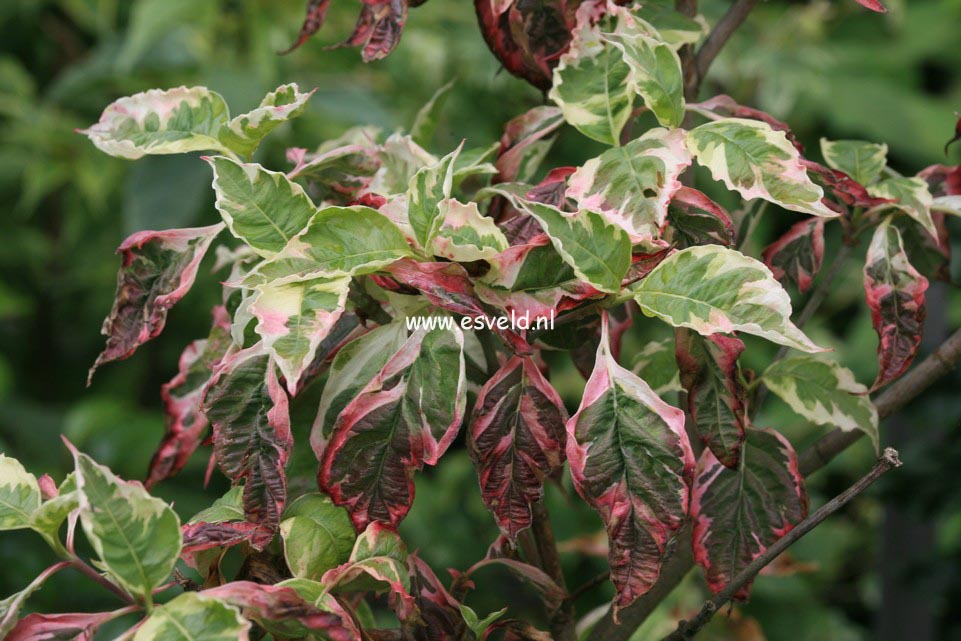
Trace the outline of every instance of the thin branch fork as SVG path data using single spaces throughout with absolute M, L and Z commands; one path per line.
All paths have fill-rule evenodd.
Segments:
M 716 612 L 735 596 L 742 587 L 750 583 L 759 572 L 794 543 L 809 532 L 868 488 L 884 473 L 901 465 L 897 451 L 892 448 L 886 448 L 882 456 L 869 472 L 849 488 L 811 514 L 742 570 L 715 596 L 707 601 L 695 617 L 689 622 L 682 621 L 673 633 L 665 637 L 663 641 L 684 641 L 690 639 L 707 624 Z
M 725 15 L 718 21 L 697 53 L 695 66 L 698 86 L 705 76 L 714 60 L 726 44 L 735 31 L 740 27 L 759 0 L 736 0 L 731 6 Z
M 647 618 L 664 598 L 677 587 L 694 565 L 691 549 L 690 532 L 688 528 L 679 538 L 675 554 L 664 564 L 658 581 L 649 592 L 620 612 L 621 625 L 613 624 L 610 612 L 596 624 L 589 637 L 589 641 L 625 641 Z M 881 420 L 897 411 L 919 396 L 940 379 L 954 370 L 961 361 L 961 329 L 952 335 L 936 350 L 893 383 L 873 401 Z M 806 477 L 818 471 L 851 445 L 864 437 L 865 433 L 858 430 L 845 432 L 837 429 L 822 437 L 799 454 L 799 468 L 802 475 Z

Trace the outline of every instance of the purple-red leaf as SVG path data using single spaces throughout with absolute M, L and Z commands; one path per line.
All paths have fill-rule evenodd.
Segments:
M 483 500 L 496 519 L 501 531 L 513 542 L 519 532 L 530 526 L 532 518 L 531 506 L 543 496 L 543 480 L 562 464 L 566 440 L 565 423 L 568 417 L 560 397 L 530 358 L 513 357 L 486 383 L 479 393 L 470 424 L 468 446 L 478 472 Z
M 414 497 L 413 473 L 425 464 L 434 465 L 456 436 L 464 415 L 466 400 L 466 384 L 462 332 L 455 322 L 453 329 L 416 330 L 362 391 L 339 415 L 324 451 L 318 476 L 319 485 L 339 505 L 346 507 L 357 530 L 364 530 L 373 520 L 396 526 L 407 515 Z
M 597 352 L 595 368 L 587 384 L 579 410 L 567 423 L 568 437 L 567 453 L 575 489 L 599 513 L 606 527 L 610 546 L 611 579 L 616 589 L 614 614 L 648 591 L 657 582 L 662 564 L 687 514 L 691 476 L 694 466 L 693 456 L 684 427 L 684 413 L 661 400 L 642 379 L 617 364 L 610 352 L 606 314 L 601 342 Z
M 248 581 L 237 581 L 206 590 L 199 594 L 220 600 L 243 609 L 246 614 L 271 631 L 277 636 L 299 638 L 310 632 L 320 633 L 322 637 L 333 641 L 356 641 L 352 624 L 343 620 L 341 615 L 323 610 L 302 598 L 292 587 L 260 584 Z
M 762 255 L 764 262 L 771 270 L 775 278 L 785 286 L 788 282 L 794 282 L 802 294 L 808 291 L 823 262 L 824 244 L 824 219 L 819 217 L 800 221 L 794 225 L 782 236 L 764 250 Z
M 385 58 L 399 43 L 407 17 L 408 7 L 408 0 L 362 0 L 362 7 L 352 34 L 337 47 L 360 47 L 363 61 L 368 62 Z
M 284 470 L 292 445 L 287 395 L 279 383 L 274 364 L 258 345 L 225 358 L 217 367 L 204 395 L 203 410 L 213 427 L 214 454 L 222 472 L 236 484 L 244 480 L 243 504 L 248 521 L 265 526 L 270 532 L 276 531 L 286 499 L 286 478 Z
M 527 178 L 526 162 L 536 155 L 533 148 L 535 144 L 556 131 L 564 122 L 561 109 L 551 106 L 540 106 L 510 120 L 505 127 L 500 143 L 495 163 L 498 173 L 493 182 L 508 182 Z
M 746 423 L 746 392 L 740 381 L 737 359 L 744 350 L 744 343 L 736 337 L 717 334 L 704 337 L 691 330 L 679 328 L 675 331 L 676 340 L 675 353 L 680 375 L 680 383 L 688 393 L 688 406 L 696 433 L 701 440 L 725 466 L 734 468 L 739 461 Z
M 801 163 L 815 182 L 824 188 L 826 193 L 833 194 L 837 201 L 851 207 L 869 208 L 895 201 L 891 199 L 871 196 L 865 186 L 860 184 L 844 172 L 830 168 L 817 162 L 802 158 Z M 842 211 L 841 207 L 825 196 L 823 203 L 834 211 Z
M 673 196 L 668 209 L 668 223 L 674 234 L 673 241 L 681 248 L 697 245 L 710 244 L 718 244 L 728 246 L 734 244 L 735 238 L 734 224 L 727 211 L 700 191 L 687 187 L 681 187 Z
M 88 386 L 96 369 L 104 363 L 127 358 L 142 344 L 159 335 L 164 327 L 168 310 L 176 304 L 191 288 L 198 270 L 199 264 L 214 238 L 225 228 L 222 223 L 209 227 L 137 232 L 126 239 L 117 250 L 122 256 L 113 308 L 103 323 L 101 333 L 107 337 L 106 348 L 97 358 L 88 375 Z
M 49 614 L 31 613 L 19 620 L 15 626 L 5 637 L 5 641 L 88 641 L 93 639 L 94 632 L 103 623 L 116 617 L 116 613 L 110 612 L 104 613 L 79 613 Z
M 166 432 L 150 463 L 148 476 L 144 484 L 147 490 L 156 483 L 171 477 L 181 470 L 200 443 L 208 423 L 200 407 L 204 390 L 214 368 L 232 344 L 229 313 L 222 305 L 213 308 L 213 326 L 207 339 L 191 342 L 181 355 L 177 375 L 161 387 L 161 395 L 164 403 Z
M 695 561 L 704 568 L 709 588 L 716 593 L 723 589 L 737 573 L 799 523 L 807 515 L 807 498 L 798 468 L 797 455 L 787 440 L 772 430 L 752 428 L 747 430 L 739 467 L 733 470 L 725 466 L 706 448 L 698 462 L 692 498 L 693 546 Z M 751 585 L 746 585 L 736 594 L 735 599 L 746 600 Z
M 947 155 L 949 149 L 952 144 L 960 140 L 961 140 L 961 115 L 955 114 L 959 116 L 955 126 L 955 132 L 953 137 L 946 143 L 944 147 L 945 155 Z
M 887 13 L 887 8 L 877 0 L 855 0 L 859 4 L 873 11 L 881 13 Z
M 548 610 L 553 611 L 557 609 L 567 596 L 566 591 L 544 571 L 539 568 L 516 559 L 503 556 L 501 548 L 507 545 L 506 539 L 502 536 L 491 547 L 486 557 L 474 564 L 462 573 L 455 573 L 455 582 L 462 586 L 472 585 L 472 575 L 482 568 L 493 566 L 502 566 L 508 569 L 513 575 L 526 584 L 534 588 Z
M 410 576 L 410 590 L 419 610 L 423 625 L 415 627 L 413 634 L 418 641 L 458 641 L 469 638 L 468 627 L 459 609 L 460 603 L 451 596 L 430 567 L 415 554 L 410 554 L 407 559 Z
M 302 45 L 315 33 L 323 26 L 330 3 L 330 0 L 308 0 L 306 12 L 306 16 L 302 25 L 297 39 L 292 46 L 280 53 L 280 55 L 285 55 L 293 51 Z
M 899 231 L 888 219 L 876 229 L 868 250 L 864 272 L 864 288 L 874 327 L 879 337 L 878 354 L 879 371 L 871 390 L 875 390 L 898 377 L 909 367 L 915 356 L 922 337 L 925 315 L 925 293 L 929 281 L 911 265 L 905 252 Z

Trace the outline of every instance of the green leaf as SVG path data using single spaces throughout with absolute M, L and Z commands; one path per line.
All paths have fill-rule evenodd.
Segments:
M 514 203 L 536 219 L 548 234 L 554 247 L 580 278 L 599 290 L 606 292 L 617 292 L 631 264 L 631 242 L 627 233 L 617 226 L 606 221 L 602 215 L 588 210 L 582 210 L 570 216 L 549 205 L 513 198 Z
M 348 207 L 329 207 L 318 212 L 304 231 L 297 235 L 287 248 L 272 259 L 260 265 L 248 278 L 251 283 L 279 280 L 283 282 L 319 277 L 354 276 L 368 274 L 412 254 L 411 250 L 402 232 L 390 219 L 373 209 L 361 206 Z
M 199 593 L 187 592 L 167 603 L 154 609 L 133 637 L 134 641 L 235 641 L 247 638 L 251 624 L 241 616 L 237 608 Z
M 178 559 L 181 548 L 180 522 L 175 512 L 162 500 L 150 496 L 140 484 L 122 481 L 104 466 L 97 464 L 88 456 L 73 450 L 77 485 L 80 502 L 80 519 L 88 540 L 105 568 L 126 590 L 145 599 L 149 604 L 152 591 L 166 580 Z
M 59 487 L 57 496 L 47 500 L 31 515 L 30 527 L 43 537 L 50 547 L 60 556 L 66 558 L 68 554 L 60 540 L 59 533 L 61 526 L 71 512 L 79 508 L 80 496 L 76 489 L 76 478 L 75 473 L 70 473 Z
M 484 638 L 484 634 L 487 630 L 494 622 L 505 614 L 508 608 L 507 607 L 491 613 L 482 619 L 480 619 L 474 610 L 468 606 L 463 604 L 458 604 L 462 616 L 470 629 L 478 639 Z
M 645 21 L 655 28 L 662 40 L 676 49 L 686 44 L 696 44 L 707 32 L 707 24 L 700 15 L 693 19 L 675 10 L 674 2 L 655 1 L 633 6 L 630 10 L 632 14 Z
M 860 430 L 869 435 L 877 450 L 878 446 L 878 413 L 868 394 L 868 388 L 856 381 L 852 372 L 834 362 L 805 355 L 796 355 L 773 363 L 763 374 L 762 379 L 766 386 L 789 405 L 797 413 L 816 424 L 839 428 L 845 431 Z
M 231 232 L 250 246 L 261 256 L 270 257 L 281 251 L 296 234 L 304 229 L 317 210 L 301 186 L 288 180 L 283 173 L 270 171 L 255 163 L 240 164 L 222 155 L 206 159 L 214 171 L 213 187 L 216 194 L 216 206 Z
M 870 185 L 880 176 L 886 165 L 888 146 L 884 144 L 878 144 L 855 140 L 845 140 L 831 141 L 825 138 L 821 138 L 820 143 L 822 154 L 827 164 L 832 168 L 846 173 L 857 182 L 865 186 Z
M 628 87 L 640 95 L 661 125 L 668 127 L 679 127 L 685 115 L 683 72 L 678 54 L 673 47 L 641 33 L 627 34 L 602 34 L 604 40 L 615 47 L 621 54 L 625 63 L 629 66 Z
M 41 501 L 41 493 L 36 477 L 25 470 L 20 461 L 0 453 L 0 531 L 21 529 L 30 527 L 32 515 L 39 508 Z
M 53 574 L 61 569 L 65 564 L 57 564 L 46 569 L 27 586 L 22 590 L 0 601 L 0 639 L 6 638 L 8 634 L 17 624 L 19 613 L 27 599 L 34 593 L 41 588 L 45 581 Z
M 306 93 L 300 92 L 297 83 L 283 84 L 265 97 L 255 110 L 232 118 L 221 131 L 220 138 L 226 146 L 238 154 L 247 157 L 253 154 L 263 139 L 273 130 L 285 122 L 302 114 L 310 97 L 316 90 Z
M 634 242 L 658 236 L 667 218 L 669 205 L 673 196 L 681 187 L 679 176 L 691 164 L 692 159 L 684 144 L 683 131 L 655 128 L 623 146 L 607 150 L 601 156 L 589 160 L 570 177 L 567 196 L 574 199 L 580 208 L 601 212 L 609 220 L 628 232 Z
M 455 81 L 451 80 L 437 90 L 428 101 L 417 113 L 409 134 L 414 142 L 425 147 L 429 145 L 433 138 L 442 112 Z
M 210 507 L 200 511 L 189 520 L 187 524 L 206 523 L 219 523 L 231 521 L 244 521 L 243 500 L 243 486 L 238 485 L 233 487 L 221 497 L 215 500 Z
M 285 510 L 280 528 L 287 565 L 294 577 L 319 581 L 325 572 L 345 562 L 349 559 L 356 538 L 351 520 L 345 510 L 333 504 L 329 497 L 318 493 L 311 493 L 299 497 Z
M 263 339 L 264 346 L 274 358 L 285 378 L 287 387 L 291 394 L 296 394 L 302 375 L 313 361 L 321 341 L 325 339 L 343 313 L 351 280 L 348 276 L 334 279 L 321 278 L 282 284 L 271 282 L 258 286 L 249 309 L 258 322 L 255 330 Z
M 715 245 L 686 248 L 669 256 L 634 287 L 635 300 L 645 314 L 656 317 L 676 327 L 688 327 L 704 335 L 739 331 L 760 336 L 779 344 L 810 352 L 823 351 L 792 323 L 790 298 L 763 263 L 730 249 Z
M 227 124 L 229 113 L 226 103 L 220 95 L 203 87 L 181 87 L 165 91 L 154 89 L 117 100 L 105 109 L 99 122 L 80 132 L 85 135 L 102 151 L 112 156 L 129 159 L 136 159 L 148 154 L 167 154 L 197 151 L 228 151 L 219 139 L 221 129 Z
M 746 199 L 761 198 L 790 210 L 826 217 L 839 216 L 822 203 L 823 190 L 813 183 L 801 163 L 798 151 L 788 140 L 784 132 L 775 130 L 766 122 L 737 118 L 724 118 L 701 125 L 687 133 L 687 146 L 701 165 L 709 169 L 715 179 L 724 182 L 727 187 L 738 192 Z
M 457 262 L 469 262 L 479 260 L 490 260 L 508 248 L 509 244 L 505 236 L 491 218 L 481 214 L 475 201 L 463 204 L 453 198 L 442 205 L 446 212 L 441 226 L 431 241 L 431 253 Z
M 620 134 L 631 114 L 635 90 L 629 83 L 631 69 L 621 52 L 612 46 L 605 46 L 598 28 L 587 23 L 576 26 L 569 49 L 561 58 L 553 73 L 553 86 L 548 96 L 561 108 L 565 120 L 586 136 L 603 143 L 613 146 L 619 145 Z
M 675 358 L 675 352 L 672 339 L 664 339 L 659 341 L 652 341 L 646 344 L 635 356 L 630 369 L 649 385 L 655 393 L 662 397 L 668 393 L 682 390 L 679 378 L 679 373 Z
M 454 164 L 463 144 L 436 163 L 421 169 L 410 179 L 407 195 L 408 219 L 417 241 L 423 249 L 429 247 L 432 240 L 437 234 L 446 216 L 452 187 Z
M 935 240 L 939 237 L 930 213 L 933 202 L 933 198 L 924 179 L 916 177 L 909 178 L 903 177 L 885 179 L 870 188 L 869 192 L 872 196 L 898 200 L 895 204 L 879 206 L 884 208 L 893 207 L 899 210 L 920 224 Z

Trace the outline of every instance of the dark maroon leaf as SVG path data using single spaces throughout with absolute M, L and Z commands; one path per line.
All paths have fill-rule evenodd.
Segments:
M 501 531 L 513 542 L 518 533 L 530 526 L 532 517 L 531 506 L 543 496 L 543 480 L 562 464 L 566 442 L 565 424 L 567 415 L 560 397 L 530 358 L 513 357 L 483 386 L 475 404 L 469 431 L 468 446 L 478 472 L 483 501 L 496 518 Z
M 775 431 L 747 428 L 739 466 L 735 470 L 725 466 L 706 448 L 698 462 L 692 496 L 691 515 L 693 522 L 693 550 L 696 563 L 704 568 L 709 588 L 716 593 L 723 589 L 735 575 L 799 523 L 807 514 L 807 497 L 798 468 L 797 456 L 789 442 Z M 746 600 L 750 589 L 750 583 L 737 592 L 735 599 Z
M 895 202 L 891 199 L 872 197 L 865 187 L 843 172 L 829 168 L 819 163 L 802 158 L 801 163 L 810 174 L 815 183 L 819 184 L 840 203 L 853 207 L 869 208 L 888 203 Z M 844 212 L 842 208 L 836 203 L 831 201 L 826 194 L 823 202 L 834 211 Z
M 235 483 L 244 482 L 243 502 L 245 515 L 251 522 L 265 526 L 271 532 L 276 531 L 286 499 L 286 478 L 284 470 L 292 445 L 287 394 L 279 383 L 274 365 L 258 346 L 230 355 L 217 367 L 204 395 L 203 410 L 213 427 L 214 454 L 222 472 Z
M 735 231 L 733 223 L 727 211 L 700 191 L 687 187 L 681 187 L 674 195 L 669 205 L 668 214 L 668 224 L 674 232 L 673 242 L 680 248 L 708 244 L 732 245 L 735 241 Z
M 213 240 L 226 227 L 222 223 L 208 227 L 138 232 L 127 238 L 117 250 L 122 256 L 122 265 L 118 273 L 117 286 L 113 307 L 103 324 L 101 333 L 108 337 L 105 350 L 98 356 L 88 375 L 88 386 L 96 369 L 104 363 L 127 358 L 142 344 L 159 335 L 164 327 L 168 310 L 181 300 L 193 284 L 200 262 Z
M 567 183 L 567 178 L 578 169 L 575 167 L 559 167 L 551 170 L 543 180 L 526 194 L 526 199 L 551 205 L 559 209 L 564 209 L 563 205 L 566 199 Z
M 824 218 L 812 218 L 795 223 L 783 236 L 763 250 L 763 261 L 771 270 L 776 279 L 785 285 L 789 282 L 795 283 L 801 293 L 806 293 L 821 267 L 824 251 Z
M 675 331 L 675 355 L 679 370 L 681 384 L 688 393 L 688 406 L 696 434 L 725 466 L 734 467 L 738 464 L 746 422 L 746 392 L 740 381 L 738 359 L 744 348 L 743 342 L 736 337 L 717 334 L 705 337 L 691 330 L 679 328 Z
M 279 54 L 285 55 L 300 47 L 304 43 L 323 26 L 330 3 L 330 0 L 308 0 L 306 12 L 306 16 L 300 30 L 298 39 L 287 49 Z
M 413 636 L 417 641 L 459 641 L 471 637 L 466 623 L 460 612 L 458 601 L 452 597 L 429 566 L 415 554 L 410 554 L 407 559 L 411 583 L 410 592 L 416 602 L 423 624 L 414 627 Z
M 939 164 L 930 166 L 918 173 L 918 177 L 923 178 L 928 184 L 929 190 L 933 196 L 961 195 L 961 165 L 951 166 L 943 165 Z

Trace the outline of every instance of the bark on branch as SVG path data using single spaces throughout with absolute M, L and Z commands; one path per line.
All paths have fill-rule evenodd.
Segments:
M 696 57 L 696 63 L 697 85 L 705 77 L 712 63 L 736 30 L 740 27 L 759 0 L 736 0 L 731 6 L 725 15 L 718 21 L 699 50 Z
M 750 583 L 761 570 L 794 543 L 864 491 L 887 471 L 901 465 L 897 451 L 892 448 L 886 448 L 880 459 L 868 473 L 846 490 L 811 514 L 742 570 L 715 596 L 707 601 L 695 617 L 690 621 L 682 621 L 674 632 L 663 639 L 663 641 L 685 641 L 694 637 L 710 620 L 716 612 L 735 596 L 742 587 Z

